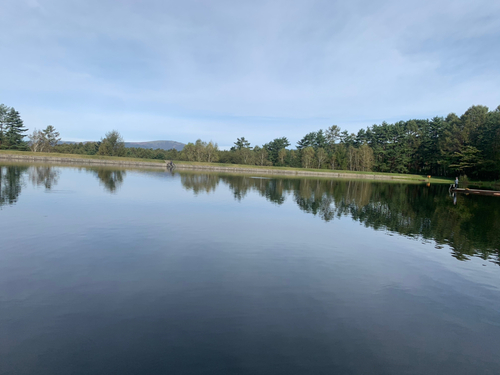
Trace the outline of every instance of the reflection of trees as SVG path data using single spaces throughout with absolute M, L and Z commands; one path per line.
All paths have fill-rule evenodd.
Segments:
M 22 174 L 29 168 L 22 166 L 0 166 L 0 207 L 4 205 L 10 204 L 14 204 L 17 200 L 21 192 L 22 186 Z
M 255 191 L 273 203 L 282 204 L 285 200 L 285 192 L 291 189 L 287 185 L 288 180 L 261 178 L 256 178 L 244 176 L 205 174 L 185 174 L 180 174 L 183 187 L 196 193 L 201 192 L 210 192 L 216 189 L 220 181 L 225 182 L 233 193 L 236 200 L 241 200 L 247 195 L 249 191 Z
M 98 177 L 100 181 L 103 185 L 105 189 L 112 193 L 116 192 L 117 189 L 121 186 L 126 175 L 126 170 L 119 170 L 104 168 L 98 168 L 96 169 L 92 169 L 92 172 Z
M 57 184 L 59 177 L 60 173 L 59 169 L 54 168 L 49 166 L 31 166 L 28 171 L 29 178 L 34 186 L 41 186 L 43 185 L 46 189 L 50 190 L 53 186 Z
M 459 196 L 455 207 L 447 192 L 447 186 L 441 185 L 424 186 L 359 180 L 294 179 L 286 178 L 261 179 L 242 176 L 191 175 L 188 180 L 193 191 L 207 191 L 208 185 L 215 189 L 219 180 L 228 185 L 237 200 L 241 200 L 252 190 L 275 204 L 282 204 L 287 195 L 291 195 L 298 207 L 305 212 L 319 216 L 322 220 L 330 221 L 343 216 L 347 216 L 377 230 L 385 230 L 421 240 L 434 240 L 438 246 L 448 244 L 453 250 L 453 256 L 463 261 L 470 256 L 479 256 L 484 259 L 493 258 L 500 264 L 500 210 L 493 208 L 499 202 L 493 198 L 478 196 L 471 197 Z
M 183 186 L 186 190 L 192 190 L 196 195 L 200 192 L 204 192 L 209 193 L 213 191 L 217 188 L 219 182 L 219 178 L 217 175 L 197 174 L 181 174 L 181 182 Z
M 422 240 L 434 240 L 437 245 L 449 245 L 453 250 L 453 256 L 464 261 L 469 256 L 479 256 L 485 259 L 493 257 L 498 264 L 500 253 L 500 211 L 492 208 L 492 204 L 497 204 L 489 197 L 460 197 L 456 207 L 448 197 L 446 186 L 434 186 L 427 188 L 420 185 L 413 185 L 356 181 L 337 181 L 330 184 L 319 181 L 308 189 L 295 190 L 295 199 L 301 209 L 319 216 L 326 220 L 347 215 L 369 227 L 386 230 Z M 318 190 L 318 184 L 322 186 L 325 190 Z
M 224 176 L 220 176 L 221 180 L 225 182 L 233 193 L 235 199 L 240 200 L 244 198 L 248 193 L 250 191 L 255 191 L 273 203 L 280 204 L 284 203 L 286 194 L 290 189 L 288 185 L 289 180 L 264 178 L 258 178 L 242 176 L 235 176 L 228 175 Z

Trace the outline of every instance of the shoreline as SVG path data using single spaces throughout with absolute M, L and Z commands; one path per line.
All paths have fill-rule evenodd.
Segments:
M 418 179 L 414 177 L 394 176 L 379 174 L 363 173 L 363 174 L 354 172 L 350 173 L 334 172 L 307 171 L 295 170 L 281 170 L 277 169 L 234 167 L 206 165 L 175 164 L 176 168 L 181 170 L 204 171 L 216 172 L 253 174 L 276 175 L 301 176 L 306 177 L 326 177 L 347 179 L 351 178 L 359 179 L 382 180 L 399 180 L 428 182 L 426 178 Z
M 0 160 L 17 161 L 53 163 L 71 164 L 90 165 L 115 166 L 154 167 L 164 169 L 166 167 L 164 162 L 148 162 L 124 160 L 113 160 L 113 159 L 76 157 L 74 158 L 68 157 L 24 155 L 0 153 Z
M 212 172 L 237 173 L 271 175 L 281 175 L 311 177 L 320 177 L 350 179 L 389 180 L 430 182 L 437 183 L 449 183 L 443 179 L 437 178 L 433 181 L 422 176 L 414 175 L 383 174 L 364 172 L 365 173 L 329 171 L 314 171 L 270 168 L 255 166 L 242 167 L 235 165 L 234 167 L 225 165 L 218 166 L 211 164 L 193 164 L 180 162 L 179 164 L 175 163 L 175 170 L 207 171 Z M 79 157 L 68 157 L 64 156 L 60 157 L 53 154 L 49 155 L 27 155 L 5 152 L 0 152 L 0 160 L 28 162 L 58 163 L 71 165 L 102 166 L 143 167 L 148 168 L 166 169 L 166 161 L 159 161 L 117 160 L 118 158 L 109 159 L 105 158 Z

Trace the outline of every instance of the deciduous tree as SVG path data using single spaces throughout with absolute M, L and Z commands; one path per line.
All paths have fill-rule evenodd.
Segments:
M 105 138 L 102 139 L 98 152 L 99 155 L 116 156 L 125 156 L 126 152 L 124 141 L 122 137 L 118 131 L 113 130 L 105 134 Z

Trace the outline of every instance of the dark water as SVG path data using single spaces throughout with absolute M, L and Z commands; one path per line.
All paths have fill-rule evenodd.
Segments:
M 447 186 L 315 179 L 268 179 L 237 176 L 59 167 L 0 165 L 0 374 L 496 374 L 500 373 L 500 199 L 493 197 L 448 196 Z

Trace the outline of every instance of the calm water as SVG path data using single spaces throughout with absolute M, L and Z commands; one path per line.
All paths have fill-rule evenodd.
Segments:
M 0 165 L 0 374 L 457 374 L 500 374 L 500 198 L 489 197 L 448 196 L 447 186 L 316 179 L 271 179 L 224 175 L 15 165 Z

